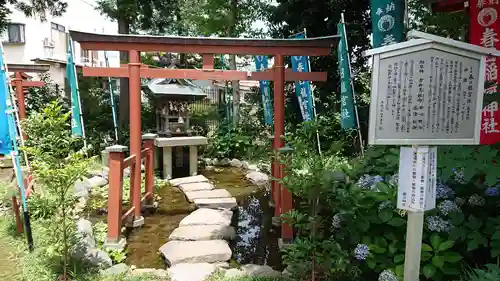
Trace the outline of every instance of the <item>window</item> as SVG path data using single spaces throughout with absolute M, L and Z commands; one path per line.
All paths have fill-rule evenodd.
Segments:
M 62 31 L 60 32 L 65 32 L 65 27 L 59 24 L 53 22 L 51 23 L 51 27 L 53 30 Z
M 12 23 L 7 26 L 7 27 L 3 34 L 3 41 L 7 43 L 25 43 L 25 25 L 23 24 L 16 23 Z

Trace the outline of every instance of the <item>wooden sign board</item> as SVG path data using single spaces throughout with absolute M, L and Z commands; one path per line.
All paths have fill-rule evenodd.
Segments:
M 372 86 L 370 112 L 369 144 L 380 145 L 450 145 L 479 144 L 484 83 L 485 63 L 485 55 L 495 51 L 440 37 L 419 32 L 410 32 L 409 36 L 418 37 L 408 41 L 371 50 L 365 54 L 373 56 Z

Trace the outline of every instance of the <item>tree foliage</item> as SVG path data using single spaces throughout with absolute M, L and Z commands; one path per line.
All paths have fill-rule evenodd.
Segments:
M 17 0 L 0 0 L 0 29 L 5 29 L 10 21 L 9 17 L 12 12 L 11 8 L 17 9 L 21 11 L 28 17 L 39 17 L 42 21 L 46 21 L 47 14 L 54 16 L 61 16 L 66 10 L 67 6 L 67 2 L 62 0 L 31 0 L 27 1 Z

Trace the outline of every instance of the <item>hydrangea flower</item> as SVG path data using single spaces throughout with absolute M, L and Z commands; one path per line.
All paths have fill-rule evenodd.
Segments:
M 441 214 L 446 215 L 447 215 L 454 212 L 459 212 L 460 210 L 460 209 L 454 201 L 448 200 L 443 200 L 437 207 Z
M 448 233 L 452 230 L 452 226 L 450 222 L 445 220 L 438 216 L 429 216 L 426 221 L 428 229 L 431 231 Z
M 394 175 L 390 177 L 389 182 L 390 184 L 394 186 L 398 186 L 399 182 L 399 174 L 397 173 L 395 174 Z
M 453 168 L 454 178 L 455 181 L 460 184 L 466 184 L 467 182 L 465 180 L 464 173 L 464 169 L 462 168 Z
M 455 193 L 451 188 L 444 184 L 440 182 L 437 183 L 436 194 L 436 198 L 439 199 L 450 199 L 454 197 Z
M 338 229 L 341 228 L 342 216 L 338 213 L 334 215 L 332 219 L 332 226 L 334 229 Z
M 500 196 L 500 189 L 497 187 L 490 187 L 486 190 L 485 194 L 488 196 L 495 197 Z
M 388 269 L 383 271 L 379 274 L 378 281 L 398 281 L 398 279 L 397 277 L 392 270 L 388 270 Z
M 385 202 L 380 203 L 378 207 L 378 209 L 379 211 L 386 208 L 392 207 L 392 202 L 388 201 L 383 201 Z
M 381 176 L 380 175 L 372 176 L 365 174 L 358 180 L 357 185 L 362 188 L 365 189 L 374 189 L 376 184 L 376 183 L 384 181 L 384 178 Z
M 364 260 L 368 257 L 369 253 L 369 247 L 365 244 L 358 244 L 354 251 L 354 255 L 356 259 L 360 260 Z
M 478 194 L 474 194 L 469 198 L 468 203 L 474 206 L 483 206 L 485 203 L 485 199 L 479 195 Z

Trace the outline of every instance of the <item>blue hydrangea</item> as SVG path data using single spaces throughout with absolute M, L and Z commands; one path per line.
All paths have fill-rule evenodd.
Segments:
M 483 206 L 485 203 L 485 198 L 477 194 L 473 194 L 469 199 L 468 202 L 470 205 L 477 206 Z
M 466 180 L 465 182 L 464 169 L 462 168 L 453 168 L 454 178 L 455 181 L 460 184 L 466 184 L 467 182 Z
M 334 229 L 338 229 L 341 228 L 342 216 L 338 213 L 334 215 L 332 219 L 332 226 Z
M 454 197 L 455 193 L 451 188 L 444 184 L 440 182 L 437 183 L 436 192 L 436 198 L 439 199 L 450 199 Z
M 486 196 L 495 197 L 500 196 L 500 189 L 497 187 L 490 187 L 486 190 L 485 194 Z
M 447 215 L 454 212 L 459 212 L 460 210 L 460 209 L 454 201 L 449 200 L 445 200 L 440 203 L 439 203 L 437 207 L 441 214 L 446 215 Z
M 384 270 L 379 274 L 378 281 L 398 281 L 398 279 L 397 277 L 392 270 Z
M 358 180 L 357 185 L 362 188 L 365 189 L 374 189 L 376 185 L 376 183 L 384 181 L 384 179 L 383 177 L 379 175 L 373 176 L 366 174 L 365 174 Z
M 389 181 L 389 185 L 390 184 L 394 186 L 398 186 L 399 180 L 399 174 L 398 173 L 394 174 L 394 175 L 390 177 Z
M 452 224 L 448 221 L 445 220 L 438 216 L 430 216 L 426 219 L 427 227 L 430 231 L 449 233 L 450 232 L 452 228 Z
M 354 251 L 354 255 L 356 259 L 360 260 L 364 260 L 368 257 L 369 253 L 369 247 L 365 244 L 358 244 Z

